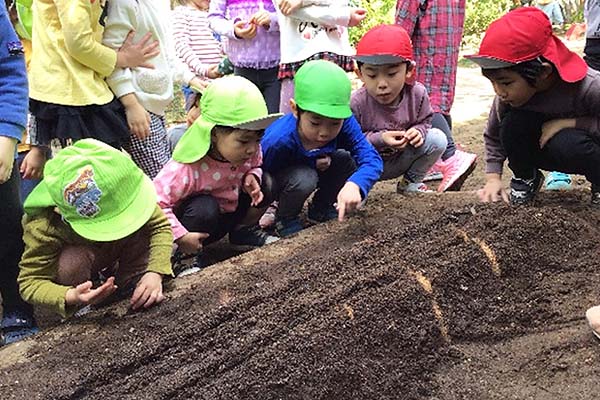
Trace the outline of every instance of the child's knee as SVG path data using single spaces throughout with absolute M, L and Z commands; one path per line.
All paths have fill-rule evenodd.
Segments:
M 448 143 L 447 138 L 443 131 L 439 130 L 441 129 L 434 128 L 429 129 L 425 138 L 423 146 L 427 149 L 428 153 L 435 155 L 441 156 L 445 150 Z
M 318 175 L 316 170 L 307 166 L 297 166 L 289 168 L 285 172 L 285 179 L 278 182 L 280 192 L 288 193 L 292 192 L 306 194 L 307 197 L 316 189 L 318 181 Z
M 95 256 L 92 250 L 87 246 L 66 245 L 62 250 L 59 256 L 57 273 L 56 276 L 56 283 L 69 286 L 76 286 L 91 279 L 92 267 L 95 260 Z
M 199 226 L 208 226 L 217 224 L 220 216 L 220 207 L 218 201 L 213 197 L 209 195 L 198 195 L 187 199 L 179 206 L 175 213 L 182 223 L 187 229 L 192 230 Z

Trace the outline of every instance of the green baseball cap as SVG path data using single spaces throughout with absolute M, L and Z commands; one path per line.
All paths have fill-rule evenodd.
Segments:
M 146 224 L 157 207 L 157 197 L 153 183 L 135 164 L 128 155 L 104 143 L 94 139 L 83 139 L 63 149 L 52 159 L 47 162 L 44 169 L 44 178 L 28 197 L 24 203 L 25 212 L 32 215 L 47 207 L 57 207 L 63 218 L 78 235 L 90 240 L 103 242 L 117 240 L 132 234 Z
M 227 76 L 215 80 L 203 91 L 200 103 L 201 114 L 184 134 L 174 149 L 172 158 L 176 161 L 183 163 L 193 163 L 206 155 L 210 147 L 211 139 L 211 130 L 217 125 L 249 130 L 264 130 L 275 120 L 283 114 L 269 114 L 265 101 L 259 89 L 251 82 L 243 77 L 235 76 Z
M 294 99 L 297 105 L 303 110 L 312 112 L 329 118 L 342 119 L 348 118 L 353 114 L 350 107 L 351 83 L 343 69 L 331 62 L 323 60 L 313 60 L 302 65 L 294 76 L 295 89 Z

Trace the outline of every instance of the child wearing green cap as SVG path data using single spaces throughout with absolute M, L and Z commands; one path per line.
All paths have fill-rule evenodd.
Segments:
M 84 306 L 105 301 L 119 290 L 118 295 L 132 292 L 131 309 L 147 308 L 163 300 L 162 287 L 163 276 L 172 274 L 170 260 L 172 241 L 169 223 L 156 203 L 156 194 L 152 182 L 126 154 L 94 139 L 83 139 L 64 149 L 45 165 L 43 181 L 33 191 L 25 202 L 24 234 L 25 248 L 21 261 L 18 281 L 23 298 L 30 303 L 48 306 L 66 318 Z M 107 279 L 97 287 L 91 282 L 99 277 Z
M 175 243 L 179 246 L 175 255 L 175 269 L 179 272 L 180 266 L 178 261 L 189 256 L 197 258 L 185 273 L 190 273 L 202 267 L 202 247 L 218 240 L 228 234 L 231 244 L 261 246 L 278 239 L 268 235 L 258 227 L 257 223 L 267 205 L 271 202 L 270 178 L 263 174 L 261 167 L 262 161 L 260 143 L 264 130 L 271 122 L 278 118 L 280 114 L 268 114 L 266 103 L 259 89 L 247 79 L 237 76 L 229 76 L 213 81 L 205 90 L 200 101 L 202 112 L 176 145 L 172 159 L 167 163 L 154 180 L 158 196 L 158 203 L 170 220 Z
M 324 60 L 314 60 L 306 63 L 299 69 L 295 77 L 295 96 L 291 103 L 293 112 L 286 115 L 268 128 L 262 141 L 264 170 L 273 175 L 279 203 L 275 218 L 275 227 L 280 236 L 287 236 L 297 232 L 303 228 L 299 216 L 305 201 L 313 191 L 317 190 L 308 209 L 308 218 L 321 223 L 336 218 L 343 220 L 346 213 L 358 207 L 382 173 L 382 159 L 374 148 L 366 139 L 350 108 L 351 83 L 345 72 L 335 64 Z

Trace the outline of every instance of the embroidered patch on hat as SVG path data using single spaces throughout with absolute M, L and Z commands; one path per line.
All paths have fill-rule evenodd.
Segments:
M 22 45 L 20 41 L 16 41 L 12 42 L 8 42 L 7 44 L 7 48 L 9 55 L 13 56 L 17 55 L 21 55 L 24 54 L 23 46 Z
M 102 196 L 102 192 L 97 185 L 94 179 L 94 171 L 92 167 L 88 165 L 81 169 L 78 177 L 66 186 L 63 192 L 63 197 L 68 204 L 76 208 L 76 212 L 81 216 L 85 218 L 94 218 L 100 211 L 98 204 Z

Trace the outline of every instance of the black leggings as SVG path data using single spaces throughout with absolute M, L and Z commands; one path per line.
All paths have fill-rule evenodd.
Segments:
M 500 128 L 501 140 L 508 158 L 508 165 L 516 177 L 526 179 L 533 178 L 535 169 L 539 168 L 550 171 L 557 171 L 583 175 L 594 185 L 600 185 L 600 137 L 584 130 L 573 128 L 562 129 L 541 149 L 539 145 L 542 124 L 550 119 L 542 114 L 521 110 L 512 110 L 502 119 Z
M 174 211 L 177 217 L 184 227 L 191 232 L 204 232 L 211 235 L 203 241 L 203 245 L 207 245 L 221 239 L 243 220 L 247 213 L 250 207 L 251 201 L 250 197 L 240 188 L 240 193 L 236 210 L 230 213 L 221 213 L 219 204 L 216 198 L 208 194 L 203 194 L 186 198 Z M 264 196 L 263 200 L 256 208 L 266 208 L 273 200 L 273 181 L 270 175 L 263 172 L 261 183 L 261 189 Z
M 21 222 L 23 211 L 21 205 L 19 191 L 20 183 L 19 170 L 15 160 L 15 162 L 10 179 L 6 182 L 0 185 L 0 295 L 2 296 L 3 306 L 4 310 L 13 309 L 19 309 L 25 312 L 32 313 L 32 307 L 23 301 L 20 295 L 17 280 L 19 269 L 18 265 L 21 258 L 24 246 L 23 241 L 23 232 Z

